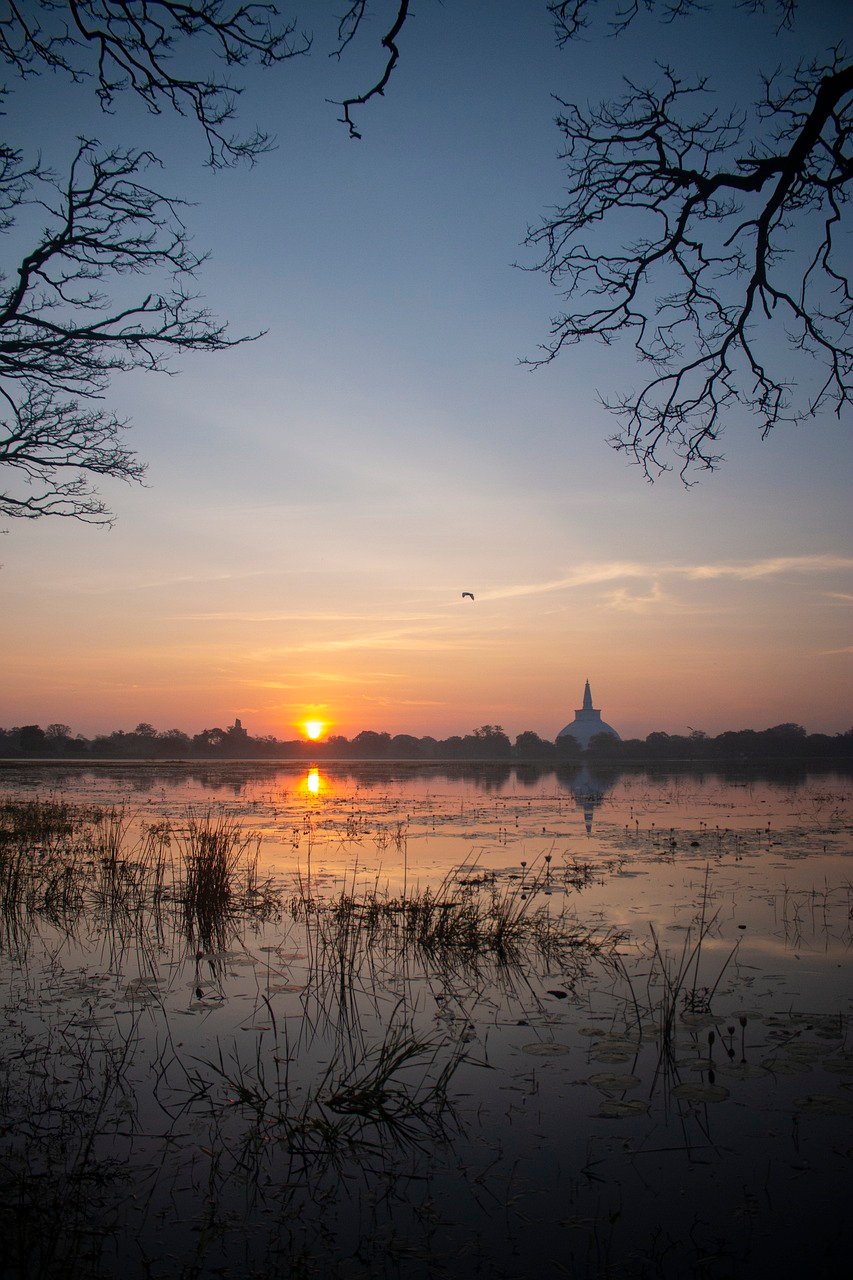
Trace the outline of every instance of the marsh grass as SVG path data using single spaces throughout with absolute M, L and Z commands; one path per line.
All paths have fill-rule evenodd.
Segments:
M 285 1030 L 281 1036 L 269 1000 L 264 1000 L 272 1025 L 272 1042 L 266 1046 L 259 1037 L 253 1058 L 242 1056 L 235 1043 L 227 1055 L 219 1044 L 215 1058 L 196 1059 L 187 1076 L 193 1108 L 203 1100 L 213 1113 L 234 1109 L 250 1113 L 260 1139 L 283 1143 L 291 1154 L 323 1164 L 344 1151 L 358 1159 L 369 1159 L 387 1142 L 399 1149 L 445 1138 L 456 1119 L 447 1093 L 453 1076 L 466 1057 L 462 1044 L 418 1033 L 400 1002 L 387 1019 L 382 1036 L 372 1044 L 359 1035 L 337 1040 L 327 1061 L 309 1084 L 296 1082 L 293 1071 L 297 1056 Z
M 678 1035 L 684 1025 L 707 1035 L 712 1050 L 716 1037 L 716 1018 L 713 1011 L 713 1001 L 725 974 L 738 951 L 739 941 L 734 944 L 713 978 L 701 984 L 699 975 L 703 973 L 703 945 L 718 926 L 719 912 L 710 910 L 710 868 L 706 866 L 696 926 L 686 931 L 680 953 L 672 954 L 664 949 L 653 923 L 649 924 L 652 947 L 649 968 L 645 978 L 645 991 L 635 980 L 621 955 L 615 951 L 611 958 L 613 965 L 625 982 L 628 993 L 626 1005 L 633 1010 L 640 1047 L 649 1021 L 655 1026 L 657 1060 L 650 1089 L 652 1094 L 661 1078 L 667 1090 L 679 1081 L 676 1046 Z M 714 1071 L 709 1068 L 709 1083 L 714 1084 Z M 734 1056 L 729 1045 L 728 1057 Z
M 59 837 L 67 837 L 96 817 L 99 811 L 76 806 L 63 801 L 36 799 L 29 801 L 22 801 L 7 797 L 0 799 L 0 847 L 10 844 L 36 846 Z
M 294 918 L 314 924 L 320 943 L 355 969 L 366 954 L 380 949 L 399 958 L 414 957 L 439 963 L 468 964 L 488 960 L 499 966 L 516 966 L 534 957 L 547 964 L 565 963 L 579 957 L 611 949 L 616 937 L 585 928 L 564 904 L 554 910 L 550 902 L 537 901 L 538 893 L 545 883 L 544 876 L 521 885 L 498 881 L 495 876 L 461 882 L 453 872 L 436 888 L 412 887 L 394 895 L 375 884 L 359 889 L 355 873 L 335 897 L 319 898 L 311 892 L 310 882 L 299 877 L 297 894 L 289 902 Z
M 83 889 L 87 875 L 85 846 L 82 838 L 92 820 L 98 816 L 97 811 L 79 810 L 62 802 L 34 800 L 21 802 L 7 799 L 0 801 L 0 948 L 14 954 L 24 949 L 36 921 L 42 920 L 69 934 L 83 901 Z
M 72 938 L 85 926 L 106 940 L 113 963 L 120 964 L 130 944 L 140 950 L 140 967 L 150 968 L 152 955 L 169 930 L 169 919 L 177 906 L 183 933 L 190 945 L 206 952 L 223 950 L 240 919 L 267 917 L 277 909 L 278 895 L 271 881 L 260 877 L 258 869 L 258 838 L 227 818 L 189 813 L 185 826 L 175 829 L 167 822 L 140 824 L 138 816 L 122 807 L 100 809 L 51 801 L 0 801 L 0 949 L 23 957 L 36 929 L 47 925 Z
M 225 949 L 236 919 L 246 913 L 270 911 L 276 907 L 277 895 L 271 880 L 261 880 L 259 873 L 259 837 L 225 815 L 189 813 L 187 825 L 175 833 L 179 859 L 178 881 L 175 893 L 182 906 L 184 925 L 188 938 L 206 953 Z
M 684 944 L 667 949 L 664 917 L 629 956 L 606 926 L 589 927 L 567 907 L 561 888 L 582 889 L 613 870 L 598 851 L 582 863 L 549 851 L 540 864 L 494 872 L 466 864 L 435 887 L 403 883 L 392 891 L 357 869 L 330 883 L 327 862 L 297 878 L 295 892 L 264 879 L 256 839 L 241 825 L 202 813 L 145 826 L 131 811 L 58 808 L 0 815 L 10 839 L 0 839 L 0 907 L 35 945 L 5 966 L 6 1026 L 0 1028 L 0 1126 L 5 1147 L 0 1165 L 0 1275 L 15 1280 L 166 1280 L 217 1275 L 331 1276 L 503 1274 L 508 1265 L 537 1276 L 562 1267 L 587 1280 L 609 1275 L 717 1275 L 720 1241 L 689 1242 L 687 1216 L 676 1217 L 684 1151 L 714 1149 L 713 1161 L 690 1161 L 708 1216 L 725 1188 L 768 1186 L 745 1142 L 728 1153 L 724 1140 L 697 1111 L 709 1089 L 678 1081 L 687 1051 L 705 1074 L 715 1051 L 745 1063 L 738 1106 L 750 1107 L 749 1081 L 761 1074 L 761 1111 L 775 1077 L 746 1061 L 760 1032 L 744 1013 L 723 1020 L 716 1050 L 710 1040 L 727 966 L 708 875 Z M 618 1057 L 604 1108 L 586 1118 L 583 1101 L 594 1078 L 571 1031 L 578 1014 L 606 1029 L 600 1048 Z M 846 1020 L 812 1030 L 805 1015 L 768 1033 L 779 1075 L 808 1029 L 803 1062 L 825 1032 L 844 1071 Z M 627 1127 L 607 1144 L 635 1166 L 666 1151 L 650 1191 L 660 1201 L 666 1235 L 640 1188 L 595 1157 L 603 1127 Z M 372 844 L 367 818 L 357 817 L 352 831 L 368 850 L 406 852 L 406 827 L 390 818 Z M 812 895 L 819 920 L 849 919 L 849 896 Z M 618 1096 L 634 1075 L 663 1096 L 653 1110 Z M 806 902 L 785 891 L 779 920 L 806 924 Z M 305 824 L 306 840 L 354 854 L 318 822 Z M 826 1082 L 804 1110 L 801 1131 L 823 1119 L 811 1102 L 826 1102 Z M 569 1235 L 572 1224 L 590 1235 L 589 1253 Z M 743 1268 L 764 1262 L 746 1250 Z
M 131 1173 L 112 1151 L 114 1136 L 133 1124 L 133 1086 L 129 1078 L 136 1036 L 136 1025 L 124 1029 L 82 1026 L 71 1020 L 33 1035 L 21 1027 L 5 1033 L 5 1060 L 0 1099 L 4 1157 L 0 1164 L 0 1235 L 3 1241 L 0 1274 L 19 1280 L 73 1280 L 76 1276 L 99 1277 L 104 1274 L 102 1252 L 113 1219 L 117 1218 Z

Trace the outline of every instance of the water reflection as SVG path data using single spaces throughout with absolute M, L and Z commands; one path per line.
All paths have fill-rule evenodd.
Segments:
M 613 772 L 607 773 L 584 766 L 578 769 L 562 770 L 557 771 L 557 777 L 561 785 L 573 795 L 577 807 L 582 811 L 587 835 L 592 835 L 594 813 L 618 780 L 620 774 Z
M 849 1251 L 849 1140 L 841 1126 L 853 1118 L 848 969 L 853 918 L 849 870 L 850 786 L 842 776 L 812 775 L 807 786 L 684 772 L 655 777 L 647 770 L 408 767 L 400 764 L 257 766 L 173 769 L 146 767 L 153 800 L 138 802 L 128 769 L 63 771 L 66 800 L 113 797 L 116 813 L 75 819 L 55 797 L 33 806 L 33 791 L 52 785 L 43 766 L 0 775 L 0 789 L 26 802 L 0 808 L 0 1058 L 5 1066 L 0 1098 L 0 1276 L 15 1280 L 172 1280 L 173 1276 L 312 1275 L 348 1280 L 405 1274 L 414 1278 L 553 1275 L 568 1265 L 576 1280 L 838 1274 Z M 275 847 L 276 875 L 253 855 L 259 838 Z M 235 794 L 204 794 L 209 776 Z
M 762 767 L 719 763 L 712 767 L 650 762 L 629 767 L 599 764 L 555 767 L 533 763 L 516 764 L 341 761 L 325 761 L 323 771 L 311 764 L 306 780 L 304 764 L 293 762 L 258 762 L 224 761 L 213 764 L 181 762 L 83 763 L 0 760 L 0 791 L 37 791 L 84 792 L 97 788 L 133 795 L 178 788 L 208 794 L 227 792 L 236 797 L 277 786 L 315 794 L 352 785 L 367 790 L 395 785 L 420 794 L 434 789 L 437 783 L 494 794 L 512 794 L 520 790 L 533 795 L 554 795 L 555 786 L 572 792 L 581 808 L 595 807 L 622 782 L 657 787 L 675 779 L 703 786 L 741 786 L 752 782 L 785 789 L 800 786 L 810 780 L 853 779 L 853 764 L 835 762 L 823 768 L 819 763 L 775 760 Z
M 318 769 L 314 768 L 309 771 L 303 783 L 303 789 L 313 796 L 319 796 L 322 790 L 326 789 Z

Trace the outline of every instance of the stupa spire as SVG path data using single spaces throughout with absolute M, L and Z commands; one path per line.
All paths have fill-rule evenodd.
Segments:
M 589 680 L 585 682 L 582 707 L 576 710 L 574 720 L 557 734 L 558 738 L 574 737 L 581 748 L 586 751 L 592 738 L 599 734 L 607 734 L 619 740 L 619 735 L 613 728 L 602 720 L 601 711 L 594 708 Z

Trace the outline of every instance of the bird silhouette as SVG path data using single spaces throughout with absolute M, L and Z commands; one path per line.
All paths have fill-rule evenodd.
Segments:
M 475 598 L 473 592 L 463 591 L 462 594 L 462 598 L 469 598 L 473 601 Z

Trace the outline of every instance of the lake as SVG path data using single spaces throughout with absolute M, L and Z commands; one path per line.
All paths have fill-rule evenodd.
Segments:
M 837 1274 L 850 1256 L 848 1211 L 853 1132 L 850 945 L 853 934 L 853 784 L 841 773 L 602 772 L 405 764 L 92 764 L 0 763 L 0 944 L 3 953 L 1 1275 L 15 1277 L 327 1276 L 332 1277 L 739 1277 Z

